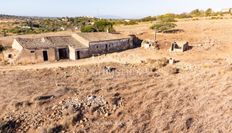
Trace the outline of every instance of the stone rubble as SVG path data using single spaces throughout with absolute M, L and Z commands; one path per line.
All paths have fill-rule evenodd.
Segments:
M 81 100 L 75 97 L 70 97 L 62 100 L 56 104 L 53 104 L 47 107 L 36 112 L 29 112 L 25 111 L 21 112 L 20 111 L 14 114 L 11 113 L 6 115 L 6 117 L 2 120 L 6 122 L 12 120 L 17 121 L 17 122 L 19 126 L 16 128 L 11 129 L 11 130 L 15 130 L 19 132 L 26 132 L 30 129 L 43 129 L 48 128 L 44 126 L 50 125 L 53 121 L 57 122 L 58 125 L 62 122 L 60 121 L 65 121 L 62 126 L 66 125 L 70 125 L 73 126 L 77 124 L 81 124 L 89 120 L 88 116 L 95 115 L 105 117 L 109 116 L 116 111 L 119 107 L 123 105 L 123 99 L 120 95 L 119 93 L 116 93 L 111 100 L 112 101 L 106 101 L 103 97 L 99 96 L 91 95 L 86 97 L 85 99 Z M 54 97 L 42 97 L 42 100 L 46 100 Z M 51 129 L 47 129 L 50 130 L 56 130 L 55 126 Z M 59 129 L 64 129 L 64 127 L 59 127 Z M 5 130 L 0 129 L 0 132 Z M 40 107 L 44 106 L 43 103 Z

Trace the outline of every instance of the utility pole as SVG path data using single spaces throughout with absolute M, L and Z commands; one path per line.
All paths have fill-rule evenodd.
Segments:
M 155 29 L 154 33 L 155 31 L 154 37 L 155 42 L 157 38 L 157 31 Z
M 154 36 L 154 40 L 156 43 L 157 37 L 157 31 L 158 30 L 154 29 L 154 34 L 155 32 Z M 155 20 L 155 25 L 157 23 Z

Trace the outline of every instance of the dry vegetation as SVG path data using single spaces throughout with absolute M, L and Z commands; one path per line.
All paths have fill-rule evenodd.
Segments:
M 231 36 L 232 20 L 230 19 L 211 20 L 181 21 L 177 22 L 178 28 L 184 30 L 184 32 L 173 34 L 159 34 L 158 39 L 161 43 L 161 50 L 147 50 L 140 48 L 112 54 L 93 59 L 86 59 L 74 62 L 64 62 L 50 63 L 22 66 L 1 66 L 0 77 L 0 117 L 2 118 L 0 128 L 2 132 L 10 131 L 21 132 L 57 132 L 61 131 L 70 132 L 74 131 L 79 132 L 171 132 L 232 132 L 231 102 L 232 98 L 231 93 L 232 75 L 232 55 Z M 140 38 L 147 39 L 153 39 L 153 32 L 147 28 L 153 23 L 143 23 L 138 25 L 114 27 L 116 30 L 125 33 L 136 33 Z M 176 40 L 187 40 L 193 46 L 191 50 L 183 53 L 169 53 L 167 50 L 169 43 L 167 43 Z M 170 57 L 180 61 L 173 65 L 167 64 L 167 58 L 171 58 Z

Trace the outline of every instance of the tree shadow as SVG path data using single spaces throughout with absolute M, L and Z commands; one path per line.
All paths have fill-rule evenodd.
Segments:
M 163 31 L 163 33 L 171 33 L 169 34 L 173 33 L 171 34 L 176 33 L 180 33 L 185 31 L 182 29 L 172 29 L 170 30 Z

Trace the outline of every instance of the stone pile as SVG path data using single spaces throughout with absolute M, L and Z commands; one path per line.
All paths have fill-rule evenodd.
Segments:
M 17 121 L 17 128 L 16 126 L 12 129 L 8 129 L 11 130 L 15 130 L 19 132 L 26 132 L 30 129 L 45 129 L 49 128 L 47 126 L 55 123 L 56 121 L 56 124 L 61 125 L 64 127 L 72 126 L 76 125 L 81 124 L 88 121 L 93 117 L 107 117 L 109 116 L 116 111 L 119 107 L 123 105 L 123 100 L 119 93 L 117 93 L 108 101 L 106 101 L 103 97 L 99 96 L 93 96 L 95 95 L 88 96 L 82 100 L 79 99 L 75 97 L 71 97 L 64 99 L 59 102 L 53 103 L 52 105 L 51 101 L 47 104 L 41 104 L 34 106 L 37 108 L 43 108 L 33 112 L 25 111 L 26 110 L 21 111 L 20 109 L 15 112 L 7 114 L 2 121 L 7 122 L 10 120 Z M 53 96 L 46 96 L 44 97 L 38 97 L 34 99 L 41 100 L 41 99 L 46 101 L 47 99 L 53 100 Z M 5 130 L 0 129 L 0 132 Z

